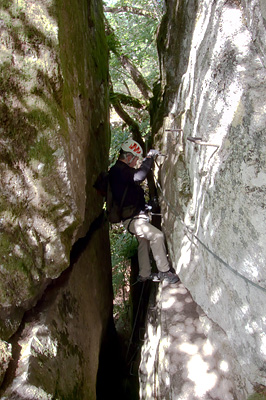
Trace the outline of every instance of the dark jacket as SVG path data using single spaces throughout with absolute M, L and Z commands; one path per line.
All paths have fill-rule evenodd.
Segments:
M 131 217 L 137 215 L 141 211 L 145 211 L 145 202 L 144 191 L 140 185 L 140 183 L 144 181 L 151 169 L 153 164 L 153 158 L 145 158 L 142 163 L 140 168 L 136 169 L 129 166 L 125 163 L 120 160 L 118 160 L 114 166 L 110 169 L 109 174 L 111 188 L 114 198 L 119 205 L 121 204 L 126 188 L 127 190 L 123 203 L 123 208 L 130 206 L 135 206 L 134 210 L 130 216 Z

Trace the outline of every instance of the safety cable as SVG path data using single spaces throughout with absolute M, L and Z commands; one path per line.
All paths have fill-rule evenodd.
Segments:
M 181 222 L 187 232 L 193 236 L 206 250 L 222 264 L 233 273 L 237 276 L 241 277 L 242 279 L 251 285 L 265 292 L 266 292 L 266 288 L 263 287 L 252 281 L 237 271 L 232 267 L 225 261 L 211 250 L 198 236 L 194 234 L 190 228 L 186 225 L 176 211 L 176 210 L 163 194 L 163 189 L 154 174 L 154 178 L 157 186 L 160 190 L 162 197 L 169 208 L 172 212 Z M 193 243 L 191 239 L 187 236 L 189 240 Z M 155 161 L 157 166 L 159 167 L 156 161 Z
M 241 278 L 248 283 L 256 288 L 266 292 L 266 288 L 262 287 L 244 276 L 233 268 L 225 261 L 215 253 L 196 235 L 192 231 L 184 222 L 176 211 L 175 207 L 172 205 L 164 195 L 162 187 L 157 179 L 153 173 L 155 182 L 157 186 L 160 190 L 162 197 L 169 208 L 175 216 L 179 219 L 183 226 L 185 230 L 197 240 L 209 253 L 228 269 L 237 276 Z M 135 330 L 141 302 L 143 294 L 145 282 L 143 282 L 141 293 L 135 318 L 128 346 L 126 356 L 126 360 L 127 360 L 133 337 Z M 192 242 L 191 238 L 187 235 L 188 239 Z M 136 284 L 139 281 L 136 281 L 132 286 Z M 156 161 L 155 159 L 156 166 L 159 167 Z M 130 362 L 133 359 L 131 358 Z

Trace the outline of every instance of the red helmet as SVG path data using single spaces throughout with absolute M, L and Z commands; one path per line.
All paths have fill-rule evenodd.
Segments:
M 131 139 L 128 139 L 127 141 L 122 144 L 121 148 L 123 151 L 132 153 L 134 156 L 141 157 L 143 153 L 143 151 L 140 145 L 140 144 L 135 141 Z

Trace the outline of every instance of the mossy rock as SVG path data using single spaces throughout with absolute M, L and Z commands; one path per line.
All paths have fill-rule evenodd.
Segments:
M 255 393 L 254 393 L 250 396 L 249 396 L 247 400 L 266 400 L 266 387 L 264 385 L 260 384 L 256 384 L 254 387 Z

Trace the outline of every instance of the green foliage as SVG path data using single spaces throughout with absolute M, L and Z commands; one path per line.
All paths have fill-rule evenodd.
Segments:
M 135 108 L 131 105 L 123 104 L 123 108 L 137 124 L 142 137 L 147 144 L 150 134 L 150 102 L 142 93 L 140 88 L 133 80 L 128 70 L 121 63 L 120 55 L 126 56 L 136 68 L 151 89 L 160 76 L 156 43 L 156 33 L 162 14 L 162 2 L 149 0 L 110 0 L 105 2 L 110 7 L 115 7 L 120 12 L 112 13 L 108 11 L 105 15 L 112 29 L 108 29 L 108 35 L 107 39 L 110 52 L 109 64 L 113 93 L 122 93 L 140 99 L 144 108 Z M 129 292 L 130 258 L 137 250 L 137 240 L 127 232 L 116 226 L 110 233 L 113 275 L 114 301 L 114 312 L 118 319 L 126 318 Z M 132 135 L 125 122 L 115 116 L 114 110 L 111 114 L 111 144 L 109 156 L 110 166 L 114 164 L 118 156 L 122 143 Z M 137 10 L 143 10 L 143 15 L 136 14 Z
M 106 16 L 115 33 L 108 38 L 110 47 L 112 51 L 115 43 L 115 48 L 124 54 L 128 56 L 141 72 L 151 87 L 159 75 L 158 60 L 156 45 L 156 33 L 158 26 L 158 22 L 157 15 L 162 16 L 162 7 L 158 1 L 156 9 L 153 1 L 147 0 L 127 1 L 129 0 L 121 0 L 112 4 L 113 7 L 130 6 L 145 10 L 151 14 L 154 14 L 154 18 L 146 16 L 137 15 L 133 13 L 106 13 Z M 131 90 L 135 91 L 131 93 L 137 96 L 138 92 L 122 69 L 116 57 L 111 54 L 110 63 L 110 72 L 115 90 L 121 91 L 121 78 L 125 79 Z M 123 91 L 126 92 L 125 86 Z M 120 45 L 118 47 L 118 40 Z
M 112 125 L 112 129 L 111 144 L 109 154 L 110 166 L 112 166 L 115 162 L 118 157 L 121 146 L 121 144 L 125 141 L 130 137 L 130 133 L 128 130 L 124 130 L 122 126 L 121 125 L 117 123 L 113 123 Z
M 12 0 L 2 0 L 2 6 L 0 6 L 4 9 L 8 9 L 12 3 Z
M 113 280 L 114 300 L 114 313 L 117 317 L 117 319 L 124 318 L 127 313 L 128 304 L 130 287 L 130 258 L 136 253 L 137 249 L 137 242 L 136 238 L 128 233 L 125 229 L 120 227 L 116 225 L 110 232 L 111 255 L 112 261 Z
M 125 56 L 129 58 L 146 82 L 149 87 L 152 87 L 154 82 L 159 79 L 159 71 L 157 50 L 156 43 L 156 33 L 162 12 L 162 3 L 149 0 L 138 0 L 133 2 L 132 0 L 120 0 L 112 2 L 107 0 L 107 5 L 122 11 L 125 7 L 132 8 L 132 11 L 112 13 L 107 11 L 106 17 L 112 29 L 107 38 L 110 52 L 109 62 L 111 79 L 114 92 L 123 93 L 138 98 L 145 104 L 140 89 L 133 80 L 129 73 L 121 64 L 121 60 L 119 56 Z M 124 110 L 135 120 L 139 127 L 143 138 L 149 134 L 150 130 L 149 102 L 146 100 L 147 108 L 139 109 L 134 109 L 133 107 L 123 106 Z M 123 132 L 124 128 L 124 122 L 120 120 L 113 123 L 111 117 L 111 129 L 112 137 L 118 135 L 118 138 L 112 139 L 111 152 L 111 162 L 113 162 L 113 155 L 117 153 L 116 148 L 112 149 L 112 146 L 124 139 L 127 134 Z M 137 15 L 133 10 L 142 10 L 146 15 Z
M 131 133 L 130 132 L 125 126 L 120 123 L 116 121 L 116 122 L 111 123 L 112 136 L 111 137 L 111 144 L 109 154 L 109 163 L 111 167 L 115 162 L 119 154 L 119 152 L 121 148 L 122 143 L 126 141 L 127 139 L 131 137 Z M 150 131 L 149 117 L 147 114 L 142 116 L 144 118 L 139 120 L 140 130 L 141 128 L 142 135 L 144 138 L 149 135 Z
M 120 45 L 114 33 L 111 33 L 107 35 L 107 43 L 109 50 L 111 50 L 113 54 L 117 53 L 118 49 L 118 48 Z
M 135 253 L 137 248 L 137 242 L 134 236 L 133 236 L 122 227 L 118 226 L 114 226 L 116 227 L 110 231 L 111 251 L 112 261 L 112 265 L 118 265 L 125 260 L 129 260 Z

